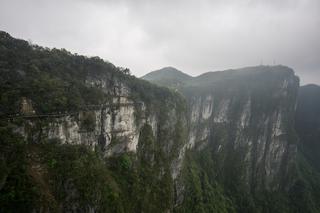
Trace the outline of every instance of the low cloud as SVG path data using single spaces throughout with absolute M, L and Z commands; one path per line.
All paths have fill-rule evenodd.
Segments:
M 0 0 L 0 29 L 7 31 L 14 36 L 27 39 L 44 46 L 63 48 L 85 55 L 97 55 L 120 66 L 129 67 L 135 75 L 140 76 L 152 70 L 167 66 L 174 66 L 190 74 L 195 75 L 208 71 L 220 70 L 260 64 L 283 64 L 294 68 L 301 77 L 303 83 L 320 83 L 320 27 L 320 2 L 316 0 L 223 0 L 192 0 L 188 1 L 176 0 L 171 1 L 167 0 L 157 1 L 138 0 L 134 1 L 124 0 L 111 0 L 107 1 L 99 0 L 59 0 L 55 1 L 39 0 L 12 0 L 4 2 Z

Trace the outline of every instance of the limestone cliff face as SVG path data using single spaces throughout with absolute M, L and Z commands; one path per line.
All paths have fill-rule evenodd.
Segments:
M 102 91 L 110 97 L 106 103 L 99 105 L 87 106 L 87 108 L 73 113 L 64 113 L 58 114 L 52 117 L 44 118 L 31 117 L 23 122 L 23 126 L 18 126 L 16 131 L 21 133 L 27 140 L 35 142 L 44 140 L 53 141 L 58 141 L 63 144 L 81 144 L 92 148 L 93 150 L 98 149 L 107 157 L 115 156 L 126 153 L 137 153 L 139 139 L 142 129 L 146 124 L 151 126 L 153 136 L 158 145 L 157 146 L 164 154 L 170 163 L 170 173 L 174 180 L 179 174 L 183 157 L 182 147 L 186 140 L 186 135 L 181 135 L 177 140 L 177 134 L 183 134 L 186 130 L 186 116 L 181 97 L 176 96 L 160 98 L 156 101 L 146 102 L 135 94 L 129 84 L 124 80 L 106 73 L 101 74 L 94 74 L 87 76 L 86 83 L 87 87 L 97 88 Z
M 307 185 L 305 180 L 296 181 L 295 169 L 297 148 L 294 123 L 297 92 L 299 85 L 298 79 L 290 68 L 282 66 L 262 66 L 208 73 L 195 77 L 188 76 L 172 68 L 164 68 L 160 73 L 154 72 L 144 76 L 145 79 L 169 88 L 161 87 L 128 75 L 128 70 L 117 67 L 96 57 L 91 58 L 72 54 L 64 50 L 42 48 L 14 38 L 0 31 L 0 121 L 1 140 L 0 167 L 3 172 L 0 176 L 1 204 L 5 203 L 3 212 L 17 208 L 16 200 L 26 201 L 21 209 L 31 212 L 136 212 L 300 212 L 306 208 L 296 205 L 300 200 L 307 201 L 304 205 L 314 207 L 313 197 L 318 197 L 317 184 Z M 315 189 L 311 196 L 309 188 Z
M 32 121 L 26 122 L 24 127 L 20 131 L 24 132 L 25 137 L 34 140 L 42 138 L 53 140 L 58 139 L 61 143 L 74 144 L 83 144 L 102 151 L 106 157 L 130 152 L 137 153 L 141 131 L 145 124 L 150 125 L 158 147 L 162 150 L 170 164 L 170 171 L 172 178 L 176 180 L 177 200 L 182 199 L 184 188 L 179 178 L 186 150 L 199 150 L 207 149 L 211 150 L 215 165 L 213 169 L 217 177 L 223 184 L 228 184 L 229 179 L 237 179 L 230 181 L 245 184 L 246 188 L 254 191 L 260 189 L 275 190 L 286 187 L 286 181 L 296 150 L 295 138 L 293 136 L 293 122 L 298 84 L 298 79 L 290 69 L 280 71 L 268 70 L 254 73 L 246 72 L 211 82 L 207 82 L 200 86 L 185 87 L 179 89 L 186 98 L 187 112 L 182 111 L 178 106 L 179 101 L 170 103 L 166 98 L 160 102 L 161 106 L 156 110 L 149 104 L 138 98 L 134 98 L 132 87 L 124 81 L 107 74 L 102 75 L 91 75 L 87 77 L 86 86 L 100 89 L 111 97 L 104 105 L 92 107 L 72 114 L 51 119 L 46 123 Z
M 285 187 L 285 181 L 296 152 L 296 141 L 293 130 L 297 91 L 299 86 L 299 81 L 290 68 L 280 67 L 262 67 L 248 68 L 241 70 L 205 74 L 185 83 L 184 87 L 178 88 L 187 99 L 188 107 L 188 121 L 189 127 L 187 149 L 210 149 L 215 162 L 215 169 L 218 178 L 223 182 L 231 178 L 237 179 L 241 183 L 245 183 L 250 190 L 263 189 L 274 190 Z
M 138 107 L 143 109 L 143 105 L 133 102 L 124 97 L 113 100 L 112 104 L 106 104 L 106 107 L 102 106 L 98 109 L 77 112 L 71 115 L 62 116 L 57 118 L 50 119 L 47 125 L 44 125 L 40 131 L 35 132 L 34 138 L 40 137 L 50 139 L 48 140 L 58 139 L 61 143 L 74 144 L 82 144 L 90 146 L 94 148 L 98 147 L 105 151 L 107 155 L 112 155 L 113 153 L 130 152 L 130 151 L 135 152 L 137 147 L 140 129 L 143 124 L 148 121 L 145 119 L 141 120 L 138 125 L 135 115 L 136 108 Z M 91 119 L 89 128 L 83 124 L 89 118 Z M 28 138 L 29 131 L 25 131 Z M 114 144 L 110 142 L 117 140 Z M 34 125 L 31 121 L 30 125 Z M 28 128 L 28 123 L 26 127 Z

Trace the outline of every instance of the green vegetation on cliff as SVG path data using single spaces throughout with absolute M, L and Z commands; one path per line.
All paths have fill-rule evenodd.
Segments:
M 166 88 L 161 88 L 144 81 L 131 76 L 129 70 L 117 67 L 112 64 L 97 57 L 88 57 L 72 54 L 64 49 L 51 49 L 29 44 L 27 41 L 13 38 L 7 33 L 0 31 L 0 116 L 19 113 L 21 104 L 22 98 L 26 98 L 31 101 L 35 112 L 40 114 L 69 111 L 78 111 L 84 108 L 88 105 L 96 105 L 105 103 L 109 101 L 111 97 L 115 95 L 113 90 L 120 86 L 119 83 L 123 84 L 132 90 L 130 94 L 134 100 L 142 100 L 147 104 L 151 104 L 156 105 L 166 98 L 172 100 L 178 97 Z M 107 92 L 103 92 L 100 85 L 91 85 L 86 82 L 91 79 L 98 79 L 103 77 L 109 80 L 106 85 Z
M 0 128 L 1 151 L 1 177 L 0 212 L 31 212 L 38 209 L 53 212 L 64 212 L 76 209 L 81 212 L 88 212 L 92 210 L 99 212 L 165 212 L 173 209 L 173 183 L 167 158 L 155 140 L 150 125 L 144 125 L 139 140 L 137 156 L 133 153 L 126 153 L 104 159 L 99 151 L 93 151 L 84 145 L 75 145 L 59 144 L 59 141 L 44 141 L 39 144 L 27 143 L 21 138 L 15 135 L 9 127 L 4 126 Z
M 161 70 L 146 75 L 150 81 L 165 86 L 177 88 L 187 99 L 189 113 L 192 117 L 190 123 L 192 131 L 196 131 L 193 137 L 200 138 L 194 150 L 187 153 L 184 166 L 185 198 L 180 208 L 183 213 L 189 209 L 193 212 L 224 212 L 228 211 L 245 212 L 319 212 L 318 202 L 320 181 L 318 173 L 305 158 L 312 160 L 313 164 L 317 164 L 317 157 L 320 152 L 317 148 L 319 139 L 317 133 L 319 117 L 316 97 L 310 98 L 311 92 L 300 91 L 300 99 L 298 105 L 297 123 L 298 129 L 294 129 L 295 118 L 295 107 L 298 89 L 298 80 L 290 68 L 283 66 L 258 66 L 220 72 L 211 72 L 195 77 L 182 80 L 179 85 L 165 80 L 166 74 Z M 271 182 L 265 174 L 272 172 L 278 162 L 274 160 L 279 152 L 278 144 L 284 141 L 286 145 L 278 175 Z M 210 109 L 217 120 L 203 120 L 202 116 L 203 112 L 210 112 Z M 201 139 L 202 131 L 209 127 L 210 132 L 208 141 Z M 250 112 L 249 126 L 244 126 L 242 131 L 239 123 L 246 122 L 246 117 Z M 280 121 L 281 134 L 275 132 L 275 124 Z M 273 162 L 268 166 L 266 158 L 273 149 L 273 154 L 269 161 Z M 225 121 L 221 123 L 219 115 L 222 111 Z M 300 135 L 300 144 L 297 137 L 296 130 Z M 209 194 L 214 194 L 216 199 L 211 199 Z M 273 139 L 275 144 L 270 145 Z M 220 110 L 226 107 L 226 111 Z M 265 145 L 261 145 L 265 139 Z M 301 143 L 303 138 L 305 144 Z
M 183 118 L 185 111 L 184 99 L 178 94 L 166 88 L 160 87 L 130 75 L 127 69 L 119 68 L 96 57 L 90 58 L 69 53 L 65 50 L 50 49 L 32 45 L 25 41 L 13 38 L 5 32 L 0 32 L 0 115 L 1 119 L 0 136 L 1 182 L 0 189 L 0 212 L 28 212 L 37 211 L 64 212 L 68 211 L 87 212 L 163 212 L 172 211 L 174 204 L 174 186 L 172 178 L 172 161 L 178 157 L 178 152 L 184 144 L 184 128 Z M 61 144 L 59 139 L 49 140 L 41 135 L 41 131 L 49 125 L 51 118 L 27 120 L 18 118 L 11 120 L 6 116 L 34 109 L 36 114 L 67 113 L 81 113 L 80 131 L 84 130 L 91 132 L 95 129 L 96 118 L 94 113 L 86 108 L 86 106 L 110 103 L 113 97 L 119 98 L 123 95 L 127 95 L 129 99 L 135 102 L 143 101 L 145 109 L 144 115 L 137 107 L 135 114 L 137 124 L 141 125 L 143 120 L 152 113 L 158 119 L 156 136 L 153 132 L 151 126 L 147 123 L 141 127 L 137 153 L 128 152 L 115 154 L 107 158 L 101 149 L 84 145 Z M 29 131 L 28 138 L 19 137 L 21 125 L 25 127 L 24 131 Z M 128 94 L 121 94 L 120 88 L 129 88 Z M 99 84 L 101 79 L 105 80 L 106 86 Z M 113 138 L 112 143 L 116 143 L 117 138 Z
M 90 58 L 73 54 L 65 50 L 43 48 L 12 37 L 4 31 L 0 33 L 0 212 L 119 212 L 197 212 L 201 213 L 210 212 L 250 212 L 254 213 L 281 212 L 306 212 L 315 213 L 320 211 L 320 175 L 318 165 L 318 126 L 319 113 L 311 102 L 314 97 L 299 102 L 296 128 L 300 139 L 300 144 L 293 129 L 294 119 L 294 104 L 296 100 L 297 80 L 291 69 L 283 66 L 263 66 L 209 73 L 196 77 L 191 77 L 173 68 L 167 68 L 143 77 L 160 85 L 166 85 L 169 89 L 132 77 L 128 69 L 119 68 L 97 57 Z M 126 94 L 130 100 L 136 103 L 143 101 L 144 113 L 138 106 L 134 113 L 139 131 L 139 137 L 136 152 L 116 152 L 106 157 L 105 150 L 93 146 L 64 144 L 58 139 L 49 139 L 40 134 L 32 134 L 41 131 L 50 124 L 50 118 L 34 120 L 15 119 L 11 120 L 6 116 L 34 109 L 36 114 L 67 113 L 81 113 L 80 131 L 84 130 L 94 134 L 97 118 L 93 111 L 88 110 L 86 106 L 112 103 L 112 98 L 122 96 L 121 87 L 129 90 Z M 201 100 L 199 106 L 203 108 L 208 100 L 212 102 L 212 108 L 217 109 L 215 116 L 200 122 L 207 115 L 209 110 L 192 113 L 195 98 Z M 189 131 L 197 130 L 194 135 L 197 140 L 194 148 L 185 148 Z M 274 161 L 280 149 L 277 145 L 285 142 L 284 151 L 280 161 Z M 27 138 L 20 136 L 22 123 L 30 133 Z M 247 106 L 250 106 L 250 125 L 245 124 Z M 122 142 L 114 136 L 110 142 L 111 147 Z M 272 170 L 278 172 L 270 182 L 267 175 Z M 276 150 L 270 158 L 270 165 L 266 163 L 269 150 Z M 271 147 L 271 138 L 277 133 L 275 146 Z M 149 116 L 156 116 L 157 122 L 145 119 Z M 259 145 L 267 134 L 263 150 Z M 208 129 L 207 139 L 199 137 Z M 275 126 L 279 119 L 282 126 Z M 175 92 L 171 89 L 178 89 L 182 93 Z M 300 99 L 308 96 L 301 93 Z M 279 171 L 275 169 L 277 165 L 281 165 Z M 227 102 L 228 110 L 223 110 Z M 198 116 L 192 122 L 192 117 Z

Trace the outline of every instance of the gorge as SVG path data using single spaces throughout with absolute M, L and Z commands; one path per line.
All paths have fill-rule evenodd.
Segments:
M 11 37 L 7 32 L 0 32 L 0 156 L 1 160 L 0 191 L 0 212 L 320 212 L 320 173 L 318 159 L 319 152 L 320 91 L 318 85 L 299 87 L 299 79 L 291 68 L 282 65 L 248 67 L 239 69 L 205 73 L 195 78 L 171 67 L 152 72 L 139 79 L 130 74 L 128 70 L 114 65 L 97 57 L 85 57 L 63 50 L 45 48 Z

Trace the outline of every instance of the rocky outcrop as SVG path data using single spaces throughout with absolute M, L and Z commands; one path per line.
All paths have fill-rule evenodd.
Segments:
M 272 191 L 287 187 L 287 180 L 296 151 L 296 140 L 292 137 L 294 112 L 298 85 L 298 79 L 290 69 L 278 71 L 268 70 L 251 74 L 246 72 L 199 87 L 185 87 L 179 89 L 186 98 L 187 104 L 187 114 L 182 109 L 180 100 L 167 101 L 167 97 L 161 101 L 162 107 L 155 109 L 153 105 L 133 96 L 132 88 L 118 79 L 110 80 L 110 76 L 89 76 L 86 81 L 87 86 L 98 88 L 111 97 L 109 101 L 100 106 L 95 106 L 70 115 L 58 117 L 45 122 L 39 122 L 28 121 L 22 130 L 26 138 L 30 138 L 34 141 L 43 138 L 50 140 L 58 140 L 62 143 L 73 144 L 84 144 L 94 149 L 99 149 L 108 157 L 130 152 L 137 153 L 141 131 L 146 124 L 150 126 L 157 144 L 157 149 L 161 149 L 169 163 L 171 177 L 175 180 L 176 190 L 176 203 L 182 202 L 184 190 L 180 175 L 186 151 L 210 149 L 215 165 L 213 169 L 219 182 L 226 185 L 230 182 L 237 182 L 243 184 L 248 191 L 254 191 L 266 189 Z M 255 79 L 249 83 L 248 79 Z
M 294 135 L 294 117 L 297 93 L 299 82 L 293 71 L 287 67 L 278 66 L 274 67 L 255 67 L 232 71 L 205 74 L 188 81 L 184 87 L 178 88 L 187 99 L 188 107 L 188 119 L 189 127 L 187 149 L 212 149 L 212 155 L 215 160 L 217 176 L 223 181 L 230 179 L 230 175 L 234 175 L 251 190 L 265 189 L 274 190 L 284 187 L 285 179 L 289 173 L 290 163 L 295 156 L 296 150 L 296 139 L 291 135 Z
M 193 78 L 171 67 L 147 74 L 144 78 L 164 87 L 160 87 L 130 75 L 128 69 L 121 69 L 97 57 L 89 58 L 72 54 L 65 50 L 49 49 L 29 44 L 25 41 L 16 39 L 0 31 L 0 76 L 1 88 L 0 109 L 2 150 L 0 167 L 3 172 L 0 177 L 1 199 L 8 206 L 0 209 L 15 209 L 17 200 L 28 201 L 22 207 L 34 212 L 43 209 L 58 211 L 98 212 L 300 212 L 307 206 L 314 210 L 305 212 L 318 212 L 315 203 L 318 186 L 316 178 L 309 175 L 313 170 L 304 165 L 299 152 L 294 126 L 296 100 L 299 81 L 290 68 L 282 66 L 259 66 L 221 72 L 210 72 Z M 317 143 L 317 136 L 308 144 L 309 133 L 304 128 L 299 128 L 304 139 L 305 156 Z M 300 127 L 307 123 L 303 117 L 309 106 L 297 106 L 301 110 L 297 119 Z M 317 160 L 315 151 L 311 160 Z M 298 182 L 297 173 L 303 174 Z M 303 205 L 296 205 L 302 199 Z M 312 129 L 313 133 L 317 134 L 317 129 Z
M 50 142 L 56 141 L 62 144 L 86 145 L 94 150 L 98 149 L 104 153 L 105 157 L 111 157 L 126 153 L 137 153 L 139 139 L 142 128 L 146 125 L 150 125 L 157 144 L 157 149 L 161 149 L 165 156 L 169 159 L 172 178 L 176 179 L 180 172 L 181 165 L 183 160 L 183 152 L 181 148 L 186 141 L 186 135 L 181 135 L 176 140 L 176 135 L 183 134 L 186 130 L 186 116 L 181 97 L 177 94 L 170 97 L 165 96 L 154 103 L 146 102 L 139 98 L 133 98 L 132 88 L 122 80 L 107 73 L 97 75 L 88 75 L 86 82 L 86 86 L 97 88 L 101 90 L 110 97 L 106 103 L 101 105 L 86 106 L 86 109 L 71 113 L 67 112 L 63 113 L 43 115 L 41 118 L 36 115 L 27 117 L 22 125 L 17 126 L 16 131 L 23 135 L 25 139 L 34 142 L 39 142 L 44 140 Z M 172 93 L 165 90 L 164 95 Z M 161 93 L 163 89 L 159 88 Z
M 26 123 L 23 132 L 24 136 L 28 138 L 31 132 L 35 133 L 31 136 L 35 139 L 38 138 L 46 138 L 49 140 L 58 140 L 63 144 L 82 144 L 87 145 L 93 148 L 99 148 L 105 151 L 106 155 L 110 155 L 123 152 L 135 152 L 136 150 L 139 136 L 139 132 L 142 125 L 147 122 L 147 118 L 137 122 L 135 115 L 136 108 L 143 109 L 143 105 L 131 101 L 124 97 L 122 97 L 112 102 L 112 104 L 107 104 L 99 109 L 78 112 L 73 114 L 49 119 L 46 124 L 42 122 L 41 130 L 37 129 L 36 123 L 31 121 Z M 34 127 L 33 131 L 29 131 L 30 127 Z

